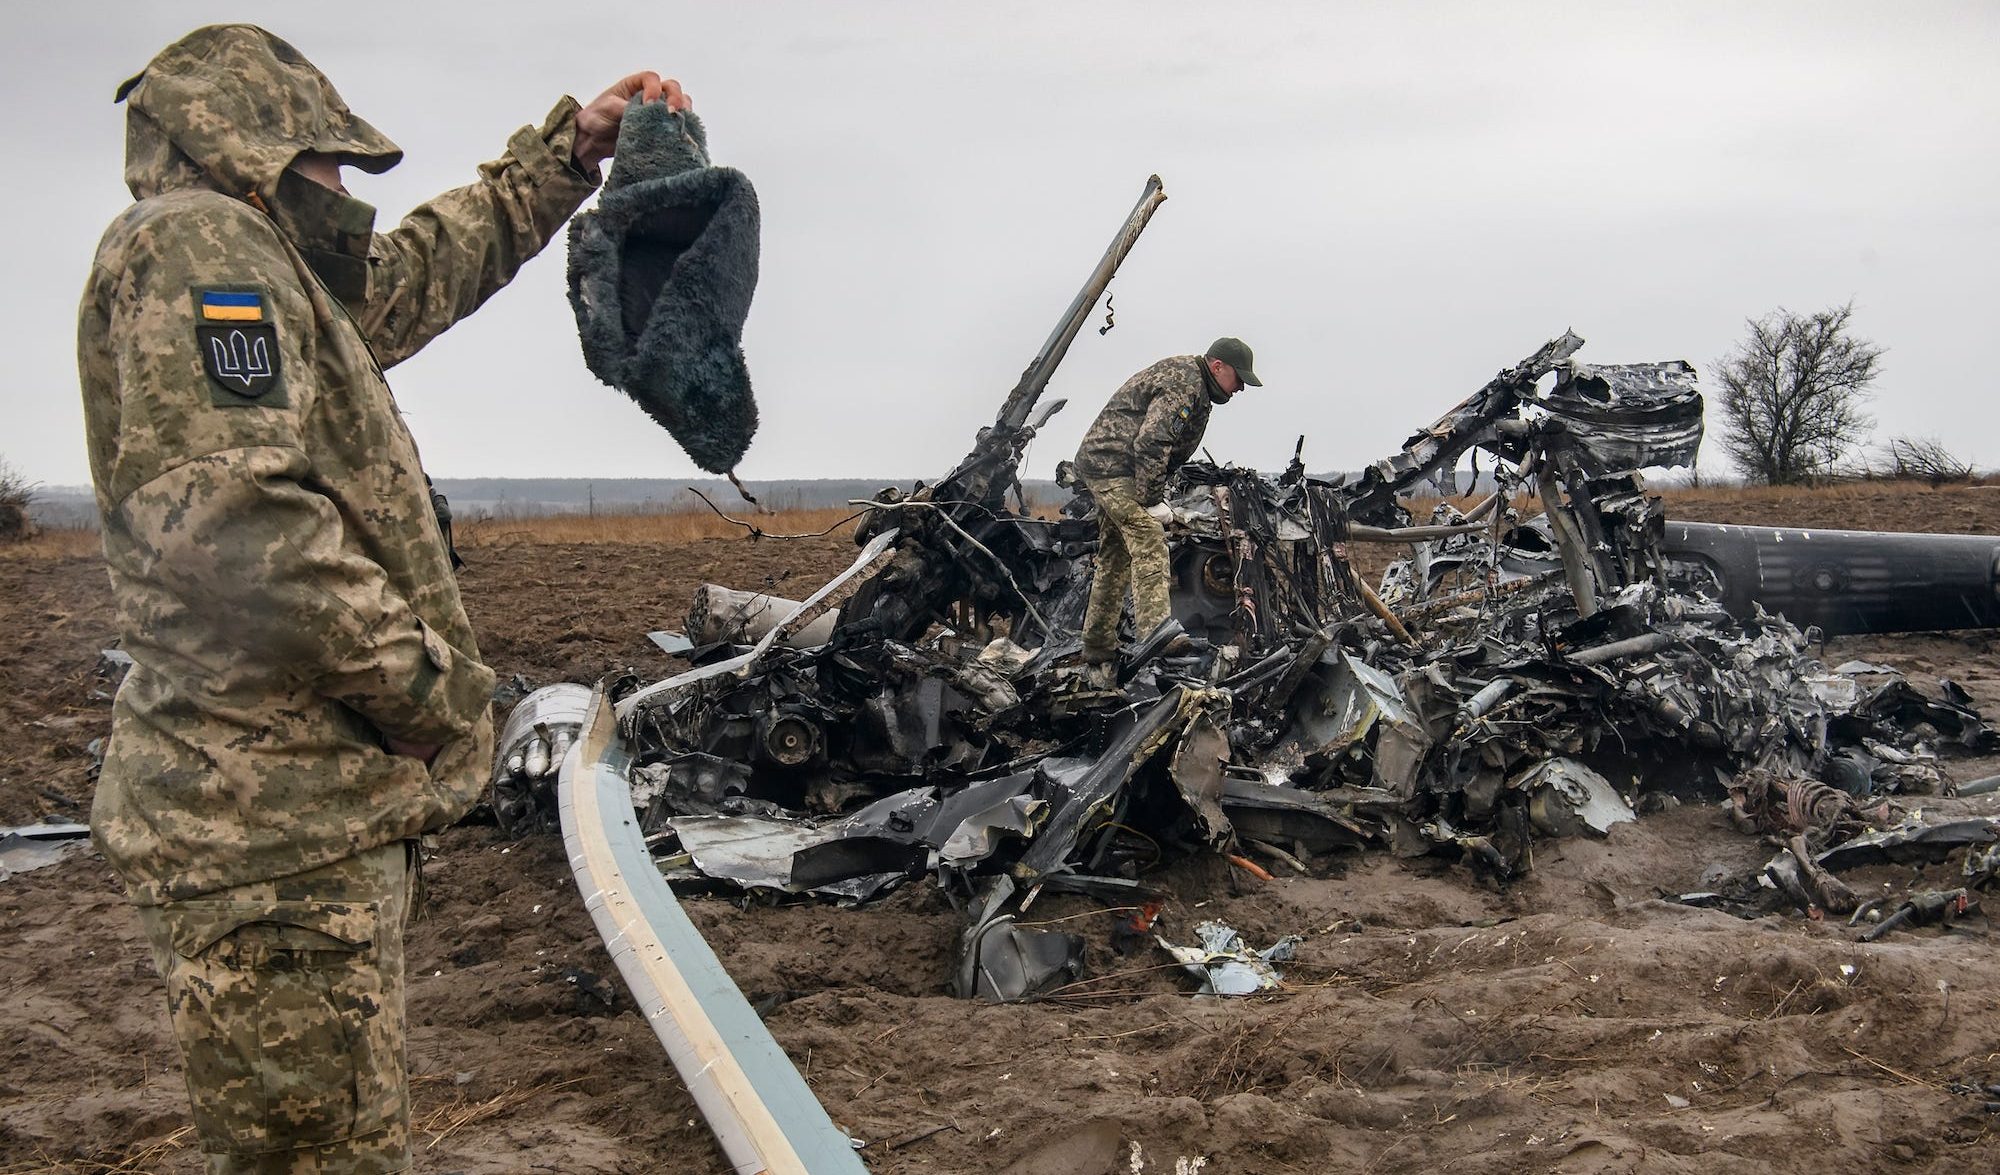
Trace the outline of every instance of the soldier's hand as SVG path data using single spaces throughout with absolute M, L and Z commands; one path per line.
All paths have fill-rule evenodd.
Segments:
M 1173 511 L 1164 503 L 1158 503 L 1151 506 L 1146 507 L 1146 513 L 1163 526 L 1173 519 Z
M 592 169 L 613 153 L 622 119 L 629 102 L 636 97 L 644 101 L 666 100 L 672 111 L 691 110 L 692 103 L 676 79 L 664 79 L 654 71 L 640 71 L 621 79 L 579 110 L 576 121 L 577 131 L 573 152 L 575 162 L 586 170 Z
M 385 737 L 384 741 L 387 749 L 393 754 L 414 758 L 429 766 L 442 748 L 438 745 L 414 743 L 391 737 Z

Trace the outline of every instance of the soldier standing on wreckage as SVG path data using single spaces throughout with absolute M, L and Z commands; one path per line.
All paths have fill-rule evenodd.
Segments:
M 539 128 L 522 127 L 473 184 L 437 197 L 386 234 L 372 232 L 373 211 L 341 188 L 340 166 L 383 172 L 401 151 L 347 109 L 325 77 L 288 44 L 258 28 L 204 27 L 166 49 L 116 95 L 129 100 L 126 180 L 136 200 L 102 239 L 80 311 L 79 360 L 90 456 L 124 647 L 136 663 L 120 689 L 91 821 L 96 844 L 124 879 L 152 945 L 185 1061 L 195 1123 L 212 1172 L 394 1172 L 410 1167 L 402 929 L 415 883 L 413 837 L 456 820 L 477 798 L 492 751 L 491 670 L 481 663 L 412 439 L 382 376 L 506 284 L 593 191 L 631 97 L 689 105 L 678 84 L 648 72 L 625 77 L 586 107 L 564 97 Z
M 1134 600 L 1135 633 L 1142 640 L 1169 618 L 1169 565 L 1163 524 L 1172 516 L 1163 499 L 1168 479 L 1198 448 L 1214 404 L 1226 403 L 1244 386 L 1262 386 L 1254 372 L 1252 350 L 1238 338 L 1218 338 L 1203 356 L 1177 356 L 1162 360 L 1131 377 L 1118 389 L 1087 431 L 1073 464 L 1097 504 L 1100 539 L 1083 631 L 1083 657 L 1095 682 L 1107 686 L 1114 683 L 1119 624 L 1128 584 Z

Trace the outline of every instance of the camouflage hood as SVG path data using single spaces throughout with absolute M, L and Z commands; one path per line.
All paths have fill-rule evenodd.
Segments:
M 159 53 L 141 74 L 121 85 L 116 98 L 129 102 L 125 180 L 137 200 L 189 186 L 206 186 L 241 197 L 254 193 L 265 202 L 275 198 L 282 173 L 302 151 L 340 155 L 342 162 L 376 174 L 396 165 L 403 153 L 392 141 L 350 111 L 327 78 L 290 44 L 255 25 L 215 25 L 196 30 Z

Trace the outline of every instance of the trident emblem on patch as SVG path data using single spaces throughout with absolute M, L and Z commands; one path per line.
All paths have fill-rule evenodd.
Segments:
M 269 396 L 279 385 L 280 356 L 275 326 L 270 323 L 247 323 L 239 325 L 201 325 L 196 328 L 202 366 L 213 383 L 216 405 L 240 405 L 254 401 L 260 406 L 283 406 L 284 396 Z
M 218 380 L 235 380 L 241 383 L 247 395 L 259 379 L 266 380 L 275 375 L 269 357 L 266 339 L 261 332 L 255 339 L 247 338 L 243 329 L 231 329 L 224 340 L 219 332 L 208 339 L 212 354 L 211 370 Z

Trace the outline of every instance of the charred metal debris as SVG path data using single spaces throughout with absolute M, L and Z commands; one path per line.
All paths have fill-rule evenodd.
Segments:
M 929 876 L 966 915 L 956 982 L 961 996 L 1021 1000 L 1075 979 L 1083 965 L 1080 937 L 1016 921 L 1041 892 L 1076 892 L 1147 909 L 1149 871 L 1185 853 L 1214 852 L 1306 872 L 1360 848 L 1453 859 L 1490 885 L 1521 877 L 1542 838 L 1602 834 L 1668 795 L 1728 796 L 1743 825 L 1787 847 L 1741 892 L 1685 895 L 1696 904 L 1849 912 L 1828 854 L 1936 852 L 1928 825 L 1899 828 L 1901 797 L 1945 791 L 1940 756 L 1994 750 L 2000 740 L 1954 685 L 1932 697 L 1877 665 L 1826 666 L 1811 653 L 1818 634 L 1762 607 L 1721 544 L 1676 542 L 1639 469 L 1690 463 L 1701 436 L 1702 402 L 1689 364 L 1586 365 L 1570 332 L 1532 352 L 1353 480 L 1310 477 L 1298 455 L 1281 475 L 1201 462 L 1182 468 L 1170 492 L 1173 617 L 1156 633 L 1129 633 L 1115 689 L 1092 686 L 1077 656 L 1096 533 L 1092 502 L 1081 488 L 1055 519 L 1026 510 L 1016 473 L 1024 449 L 1058 402 L 1032 415 L 1050 373 L 1156 201 L 1145 200 L 970 454 L 936 484 L 877 496 L 855 568 L 805 604 L 707 587 L 678 641 L 697 668 L 649 687 L 611 682 L 635 810 L 659 865 L 675 883 L 860 903 Z M 546 811 L 547 761 L 563 731 L 516 721 L 496 763 L 496 807 L 517 826 Z M 1287 946 L 1251 952 L 1225 927 L 1201 927 L 1199 947 L 1168 947 L 1214 990 L 1261 990 Z M 1948 832 L 1988 864 L 1954 895 L 1913 899 L 1877 927 L 1956 917 L 1993 881 L 1994 821 L 1957 821 Z M 1383 543 L 1409 548 L 1372 587 L 1355 568 L 1356 553 Z M 1485 494 L 1467 508 L 1453 483 L 1467 454 Z

